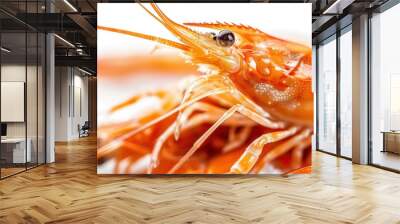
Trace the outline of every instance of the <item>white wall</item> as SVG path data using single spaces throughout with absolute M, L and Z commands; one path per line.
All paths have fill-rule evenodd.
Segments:
M 88 121 L 88 79 L 89 78 L 74 74 L 74 84 L 73 82 L 74 87 L 73 97 L 74 101 L 74 108 L 72 108 L 72 112 L 73 118 L 71 121 L 71 126 L 73 127 L 71 131 L 72 136 L 77 137 L 78 137 L 79 133 L 77 128 L 78 124 L 83 125 L 85 121 Z
M 68 92 L 69 92 L 70 76 L 70 72 L 68 67 L 56 67 L 55 70 L 55 141 L 67 141 L 69 137 L 68 135 L 69 131 L 69 126 L 68 122 L 69 118 L 69 102 L 68 104 L 69 99 Z
M 78 124 L 83 125 L 88 119 L 88 78 L 81 72 L 78 69 L 70 67 L 56 67 L 55 100 L 55 141 L 70 141 L 79 137 Z

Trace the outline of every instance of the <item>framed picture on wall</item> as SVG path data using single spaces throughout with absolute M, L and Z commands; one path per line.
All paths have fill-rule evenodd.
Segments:
M 98 5 L 98 174 L 282 174 L 311 172 L 311 137 L 313 133 L 313 95 L 311 81 L 312 74 L 311 23 L 311 4 L 225 3 L 137 3 L 117 4 L 106 3 Z
M 24 122 L 25 106 L 25 82 L 14 82 L 2 81 L 1 84 L 1 122 Z

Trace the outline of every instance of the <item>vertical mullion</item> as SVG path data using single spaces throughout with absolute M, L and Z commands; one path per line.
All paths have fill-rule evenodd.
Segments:
M 25 130 L 25 170 L 27 170 L 27 157 L 28 159 L 27 152 L 28 145 L 27 138 L 27 130 L 28 132 L 27 126 L 28 122 L 27 115 L 27 84 L 28 78 L 27 80 L 28 66 L 28 27 L 26 23 L 25 28 L 25 86 L 24 91 L 25 91 L 24 95 L 25 100 L 24 101 L 24 110 Z M 27 1 L 25 1 L 25 21 L 27 21 Z
M 340 115 L 341 109 L 340 111 L 341 95 L 340 87 L 341 79 L 341 65 L 340 60 L 341 62 L 340 53 L 340 39 L 341 33 L 338 26 L 336 34 L 336 152 L 337 156 L 341 157 L 341 113 Z
M 316 117 L 315 123 L 316 121 L 315 128 L 316 128 L 315 133 L 315 146 L 317 151 L 319 148 L 319 92 L 318 94 L 319 88 L 319 52 L 318 54 L 319 48 L 319 44 L 317 44 L 315 50 L 316 48 L 315 52 L 316 56 L 314 57 L 316 58 L 315 62 L 316 66 L 315 71 L 315 92 L 316 90 L 315 97 L 315 112 L 316 114 L 315 119 Z
M 42 107 L 44 113 L 44 117 L 41 118 L 44 119 L 44 132 L 43 136 L 44 144 L 44 159 L 43 163 L 46 164 L 47 162 L 47 152 L 49 151 L 47 147 L 48 146 L 47 131 L 48 126 L 47 128 L 48 123 L 47 118 L 47 108 L 48 104 L 47 101 L 48 97 L 47 95 L 48 89 L 47 91 L 48 82 L 47 84 L 48 76 L 48 72 L 47 63 L 48 65 L 47 59 L 48 61 L 47 55 L 48 45 L 47 47 L 48 41 L 48 35 L 49 35 L 46 31 L 44 34 L 44 43 L 42 41 L 42 44 L 44 44 L 44 55 L 43 54 L 44 64 L 42 70 L 42 85 L 44 84 L 43 89 L 44 87 L 44 95 L 43 93 L 41 94 L 45 96 L 43 100 L 44 104 Z M 47 14 L 47 2 L 46 4 L 46 8 L 45 9 Z
M 71 101 L 71 71 L 72 70 L 68 69 L 69 68 L 71 67 L 67 67 L 67 68 L 68 74 L 68 81 L 67 79 L 68 83 L 68 118 L 71 117 L 71 107 L 70 109 Z
M 36 79 L 36 166 L 40 165 L 39 164 L 39 83 L 38 85 L 39 79 L 39 37 L 39 33 L 37 30 L 36 35 Z M 39 1 L 37 0 L 36 3 L 36 13 L 39 14 Z
M 368 65 L 367 74 L 367 99 L 367 104 L 368 102 L 367 109 L 368 107 L 367 116 L 368 121 L 367 128 L 368 135 L 367 139 L 368 143 L 367 146 L 368 150 L 367 163 L 369 164 L 373 164 L 372 141 L 372 88 L 372 66 L 371 62 L 372 50 L 372 34 L 371 25 L 372 13 L 370 10 L 368 13 L 367 28 L 368 26 L 367 35 L 367 44 L 368 48 L 367 59 L 367 67 Z
M 72 81 L 71 79 L 72 83 L 71 91 L 72 99 L 71 97 L 72 105 L 72 116 L 73 118 L 71 119 L 74 119 L 76 115 L 75 114 L 75 71 L 74 67 L 70 67 L 72 68 Z
M 43 135 L 44 143 L 44 159 L 43 163 L 46 164 L 47 162 L 47 154 L 48 150 L 47 147 L 48 143 L 47 134 L 47 124 L 48 126 L 47 117 L 47 91 L 48 93 L 47 86 L 48 75 L 47 62 L 48 58 L 47 57 L 47 53 L 48 35 L 49 35 L 46 30 L 44 33 L 44 57 L 43 55 L 44 61 L 44 68 L 42 68 L 42 83 L 44 80 L 44 101 L 43 99 L 44 105 L 44 137 Z M 45 13 L 48 13 L 48 7 L 49 5 L 48 0 L 45 0 L 44 5 L 45 3 Z M 44 73 L 44 77 L 43 79 L 43 75 Z

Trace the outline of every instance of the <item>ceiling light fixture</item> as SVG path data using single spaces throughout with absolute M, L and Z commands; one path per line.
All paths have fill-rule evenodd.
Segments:
M 2 52 L 3 51 L 7 53 L 10 53 L 12 51 L 6 48 L 2 47 L 0 48 Z
M 76 51 L 78 55 L 84 55 L 84 53 L 83 49 L 79 48 L 77 48 Z
M 62 41 L 66 44 L 73 48 L 75 48 L 75 45 L 74 45 L 70 42 L 60 36 L 56 34 L 53 35 L 58 38 L 58 39 Z
M 354 2 L 354 0 L 337 0 L 327 8 L 322 14 L 326 15 L 327 14 L 342 14 L 344 9 L 348 7 L 348 6 Z
M 78 67 L 78 71 L 79 70 L 84 73 L 90 76 L 94 75 L 93 74 L 85 70 Z
M 64 3 L 68 5 L 74 12 L 78 12 L 78 11 L 68 0 L 64 0 Z

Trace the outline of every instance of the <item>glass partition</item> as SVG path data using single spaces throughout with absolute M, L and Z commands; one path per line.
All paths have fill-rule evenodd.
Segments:
M 395 170 L 400 171 L 400 101 L 398 97 L 400 94 L 400 66 L 398 54 L 400 50 L 399 40 L 400 34 L 394 27 L 397 27 L 400 20 L 400 4 L 399 4 L 382 13 L 374 15 L 371 19 L 372 38 L 371 58 L 372 62 L 371 83 L 370 114 L 371 126 L 370 134 L 372 143 L 371 147 L 370 158 L 372 164 Z
M 37 135 L 38 129 L 38 112 L 38 104 L 37 100 L 38 96 L 38 90 L 37 86 L 38 82 L 38 65 L 37 67 L 38 59 L 38 50 L 37 48 L 38 36 L 36 32 L 30 32 L 30 30 L 27 34 L 27 78 L 26 82 L 27 94 L 26 102 L 27 118 L 27 150 L 30 151 L 30 157 L 27 166 L 28 168 L 33 167 L 37 165 L 38 151 L 37 153 L 38 147 Z
M 27 33 L 27 83 L 27 96 L 26 101 L 27 109 L 27 141 L 28 145 L 27 150 L 31 151 L 30 156 L 31 156 L 30 160 L 27 164 L 28 168 L 34 167 L 38 165 L 38 157 L 39 159 L 38 150 L 38 110 L 39 104 L 38 100 L 39 94 L 38 84 L 39 68 L 39 34 L 34 28 L 27 27 L 26 31 Z M 38 13 L 40 6 L 38 1 L 27 2 L 26 12 L 31 13 Z M 33 20 L 38 19 L 38 17 L 33 17 Z M 31 21 L 36 23 L 39 21 Z
M 336 154 L 336 106 L 336 78 L 337 74 L 336 67 L 336 36 L 333 36 L 318 46 L 318 87 L 317 91 L 318 99 L 318 140 L 318 150 Z
M 2 56 L 1 57 L 1 115 L 2 135 L 1 140 L 2 178 L 26 170 L 26 162 L 31 162 L 31 150 L 27 144 L 26 105 L 26 92 L 27 88 L 26 83 L 27 71 L 26 60 L 27 62 L 26 32 L 2 32 L 1 37 Z
M 45 161 L 45 61 L 46 57 L 45 48 L 46 41 L 45 34 L 7 14 L 0 12 L 0 45 L 1 49 L 0 66 L 0 91 L 1 95 L 0 100 L 1 141 L 0 148 L 0 177 L 1 179 L 37 166 L 46 162 Z M 8 6 L 16 10 L 16 13 L 34 13 L 43 12 L 44 1 L 32 1 L 6 2 L 0 1 L 0 7 Z M 2 22 L 7 20 L 7 24 Z

